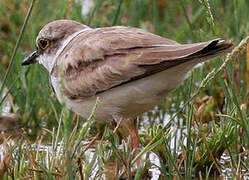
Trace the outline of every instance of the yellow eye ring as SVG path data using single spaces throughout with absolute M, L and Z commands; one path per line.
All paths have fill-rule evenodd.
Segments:
M 47 49 L 49 47 L 51 43 L 50 44 L 50 40 L 44 38 L 40 38 L 38 41 L 38 46 L 43 50 Z

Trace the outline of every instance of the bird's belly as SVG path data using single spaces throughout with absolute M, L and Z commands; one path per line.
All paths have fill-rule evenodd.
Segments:
M 185 63 L 185 66 L 181 65 L 171 68 L 167 70 L 148 77 L 119 86 L 108 90 L 93 97 L 75 100 L 67 99 L 66 97 L 66 104 L 68 108 L 80 115 L 86 118 L 90 115 L 96 102 L 96 98 L 99 97 L 99 104 L 97 109 L 95 113 L 95 119 L 99 121 L 106 121 L 113 120 L 113 118 L 125 118 L 134 117 L 143 113 L 151 109 L 156 105 L 171 91 L 175 89 L 182 83 L 187 72 L 192 66 L 187 67 Z M 56 92 L 57 96 L 60 94 Z M 57 98 L 60 99 L 60 97 Z

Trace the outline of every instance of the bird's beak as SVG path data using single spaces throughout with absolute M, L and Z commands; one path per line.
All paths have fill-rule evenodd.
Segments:
M 37 51 L 35 51 L 32 53 L 24 59 L 21 65 L 23 66 L 33 64 L 37 62 L 36 59 L 38 56 L 38 55 Z

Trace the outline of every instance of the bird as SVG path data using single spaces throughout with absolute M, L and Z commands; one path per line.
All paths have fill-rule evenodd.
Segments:
M 229 52 L 233 44 L 225 41 L 219 38 L 203 42 L 188 44 L 181 44 L 173 40 L 165 38 L 142 29 L 128 26 L 117 26 L 93 28 L 75 21 L 62 19 L 53 21 L 45 25 L 40 31 L 36 39 L 36 45 L 37 49 L 23 60 L 22 65 L 24 66 L 36 63 L 42 64 L 48 71 L 51 85 L 60 103 L 65 104 L 65 106 L 77 114 L 85 118 L 89 117 L 98 97 L 99 101 L 98 107 L 94 115 L 94 119 L 101 122 L 108 121 L 114 121 L 119 122 L 125 119 L 136 117 L 152 109 L 158 104 L 172 91 L 182 84 L 188 73 L 192 69 L 198 64 L 225 54 Z

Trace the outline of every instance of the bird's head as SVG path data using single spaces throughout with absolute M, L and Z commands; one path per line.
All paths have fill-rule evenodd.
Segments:
M 88 26 L 82 24 L 75 21 L 69 20 L 56 20 L 45 25 L 41 30 L 38 35 L 36 39 L 36 47 L 37 49 L 23 60 L 22 65 L 29 65 L 38 62 L 44 66 L 49 72 L 51 72 L 55 64 L 57 56 L 62 52 L 65 47 L 73 37 L 77 35 L 76 33 L 89 28 Z

